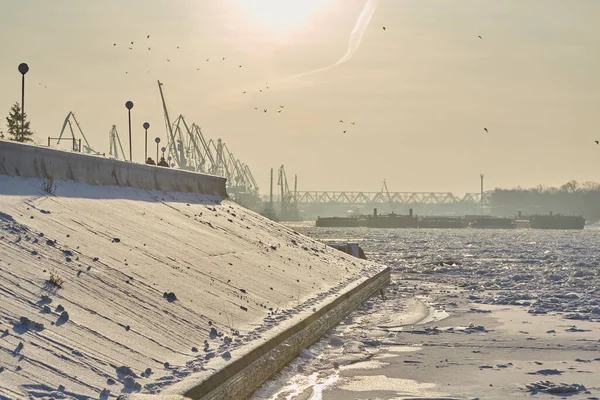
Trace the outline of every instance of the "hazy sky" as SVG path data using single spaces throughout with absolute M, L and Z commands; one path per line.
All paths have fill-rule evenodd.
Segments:
M 290 181 L 297 172 L 300 190 L 348 190 L 379 191 L 386 177 L 390 191 L 433 191 L 478 192 L 480 172 L 485 174 L 488 187 L 563 183 L 571 179 L 600 181 L 600 124 L 600 0 L 381 0 L 356 53 L 348 61 L 326 71 L 294 79 L 288 77 L 335 63 L 346 53 L 351 32 L 366 1 L 360 0 L 32 0 L 0 0 L 0 115 L 7 115 L 12 103 L 20 100 L 19 62 L 28 62 L 26 109 L 38 142 L 57 136 L 68 112 L 73 110 L 94 149 L 108 153 L 108 132 L 115 123 L 128 153 L 126 100 L 133 100 L 134 160 L 143 161 L 143 121 L 151 122 L 150 137 L 167 137 L 156 80 L 163 82 L 172 119 L 181 114 L 202 127 L 205 138 L 222 138 L 236 157 L 249 165 L 264 194 L 268 191 L 269 168 L 284 164 Z

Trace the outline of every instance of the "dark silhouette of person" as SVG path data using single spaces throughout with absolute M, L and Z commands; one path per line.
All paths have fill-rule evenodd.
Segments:
M 152 158 L 150 157 L 148 157 L 147 161 L 146 159 L 146 164 L 152 165 L 156 165 L 156 164 Z
M 164 157 L 161 157 L 160 161 L 158 162 L 158 166 L 165 167 L 167 167 L 168 169 L 169 166 Z

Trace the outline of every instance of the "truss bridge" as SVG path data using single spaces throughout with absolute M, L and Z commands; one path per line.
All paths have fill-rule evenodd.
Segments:
M 471 205 L 480 204 L 481 200 L 481 193 L 468 193 L 460 197 L 450 192 L 391 192 L 387 193 L 383 192 L 355 192 L 333 191 L 298 191 L 296 200 L 298 205 L 336 205 L 365 206 L 371 206 L 392 204 L 403 205 Z M 483 196 L 484 204 L 486 204 L 489 196 L 486 191 Z

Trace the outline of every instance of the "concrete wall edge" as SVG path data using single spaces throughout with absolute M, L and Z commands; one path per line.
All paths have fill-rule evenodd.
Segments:
M 63 151 L 50 148 L 8 141 L 0 140 L 0 175 L 30 178 L 47 179 L 51 176 L 56 182 L 65 181 L 71 181 L 101 186 L 108 186 L 129 187 L 147 190 L 155 190 L 167 192 L 177 192 L 196 193 L 225 198 L 227 197 L 225 178 L 217 176 L 176 169 L 166 168 L 90 155 L 80 153 Z
M 351 312 L 390 283 L 391 269 L 386 267 L 354 288 L 342 294 L 327 305 L 308 317 L 264 343 L 207 378 L 196 382 L 191 378 L 186 379 L 175 387 L 167 389 L 168 393 L 179 394 L 193 400 L 210 400 L 224 398 L 244 399 L 252 395 L 260 386 L 294 359 L 302 349 L 309 347 L 316 342 L 328 331 L 337 325 Z M 260 372 L 267 364 L 268 370 L 264 374 Z M 255 376 L 245 377 L 248 373 Z

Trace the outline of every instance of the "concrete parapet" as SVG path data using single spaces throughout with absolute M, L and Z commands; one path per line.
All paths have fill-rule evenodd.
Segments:
M 158 394 L 154 395 L 150 394 L 125 394 L 127 395 L 122 395 L 117 398 L 117 400 L 191 400 L 188 398 L 183 396 L 177 395 L 162 395 Z
M 105 185 L 127 187 L 150 190 L 197 193 L 223 197 L 227 197 L 226 186 L 226 179 L 221 177 L 185 171 L 110 159 L 102 157 L 62 151 L 49 148 L 41 147 L 6 141 L 0 141 L 0 174 L 12 176 L 35 178 L 45 178 L 50 176 L 57 180 L 67 180 L 95 185 Z
M 391 271 L 388 267 L 351 290 L 343 294 L 335 300 L 308 317 L 222 369 L 201 382 L 194 382 L 192 377 L 185 381 L 170 393 L 177 392 L 193 400 L 248 399 L 258 388 L 297 356 L 301 350 L 309 347 L 320 339 L 322 335 L 337 325 L 352 311 L 389 284 Z

